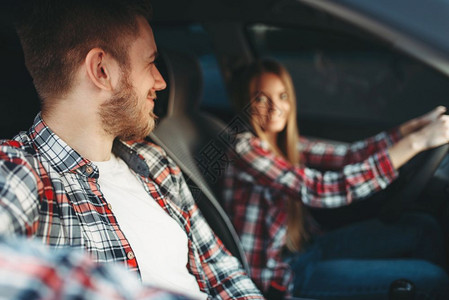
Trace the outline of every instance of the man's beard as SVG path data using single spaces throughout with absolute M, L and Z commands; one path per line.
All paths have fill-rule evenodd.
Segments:
M 151 110 L 148 116 L 143 112 L 142 107 L 139 107 L 139 100 L 138 96 L 129 80 L 128 74 L 123 74 L 122 79 L 119 85 L 118 90 L 108 101 L 101 105 L 99 112 L 105 132 L 126 141 L 143 139 L 146 136 L 154 129 L 156 116 Z

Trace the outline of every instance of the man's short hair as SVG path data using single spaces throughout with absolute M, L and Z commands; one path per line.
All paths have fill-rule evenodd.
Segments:
M 17 31 L 23 48 L 26 66 L 32 77 L 37 91 L 44 104 L 46 99 L 65 95 L 70 89 L 76 72 L 90 50 L 97 47 L 102 49 L 116 59 L 121 66 L 128 66 L 128 49 L 133 39 L 139 35 L 137 17 L 142 16 L 148 20 L 151 15 L 151 9 L 149 3 L 143 0 L 24 0 L 21 6 L 16 23 Z

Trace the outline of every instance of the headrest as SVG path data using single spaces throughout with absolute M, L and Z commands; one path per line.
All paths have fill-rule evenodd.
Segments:
M 197 108 L 202 96 L 202 75 L 199 63 L 194 56 L 170 50 L 164 49 L 160 51 L 160 63 L 159 70 L 167 83 L 166 91 L 158 92 L 158 98 L 155 104 L 155 113 L 160 117 L 184 114 L 189 111 Z

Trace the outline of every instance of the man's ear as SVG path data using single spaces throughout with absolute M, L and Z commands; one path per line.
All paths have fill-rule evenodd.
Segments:
M 111 57 L 106 55 L 105 51 L 100 48 L 92 48 L 86 56 L 85 63 L 86 70 L 89 77 L 94 85 L 103 90 L 111 91 L 113 89 L 112 78 L 112 73 L 114 69 L 114 61 Z

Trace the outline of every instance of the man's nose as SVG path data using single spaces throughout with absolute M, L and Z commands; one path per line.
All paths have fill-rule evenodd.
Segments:
M 154 86 L 155 90 L 160 91 L 158 90 L 163 90 L 165 89 L 167 85 L 164 79 L 161 74 L 157 68 L 155 68 L 154 79 L 155 77 L 155 84 Z

